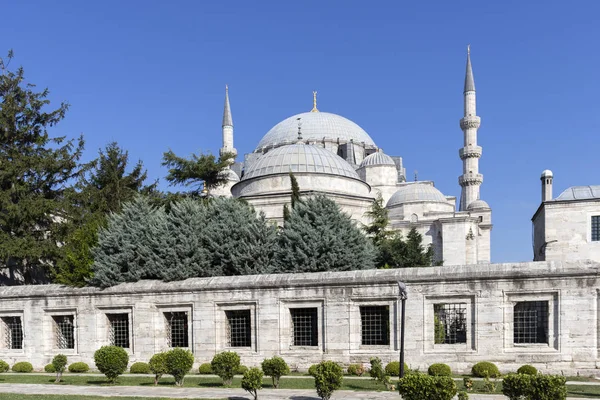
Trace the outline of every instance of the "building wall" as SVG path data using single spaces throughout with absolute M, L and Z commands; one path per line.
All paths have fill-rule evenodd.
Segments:
M 322 360 L 331 360 L 344 364 L 367 363 L 374 354 L 388 362 L 399 358 L 400 306 L 396 282 L 400 280 L 407 284 L 405 358 L 410 367 L 424 370 L 434 362 L 446 362 L 457 372 L 467 372 L 476 361 L 497 362 L 502 372 L 513 371 L 523 364 L 532 364 L 544 372 L 574 374 L 595 373 L 600 364 L 598 356 L 600 264 L 586 261 L 572 262 L 548 262 L 424 268 L 416 269 L 355 271 L 350 272 L 206 278 L 167 283 L 146 281 L 100 290 L 93 288 L 72 289 L 57 285 L 8 287 L 0 287 L 2 327 L 0 358 L 12 364 L 19 361 L 30 361 L 39 370 L 58 353 L 67 354 L 70 362 L 83 361 L 93 366 L 93 352 L 101 346 L 111 343 L 107 314 L 127 314 L 130 338 L 130 362 L 147 361 L 155 353 L 169 348 L 167 315 L 174 312 L 187 313 L 188 346 L 195 356 L 196 365 L 209 361 L 218 351 L 237 350 L 246 366 L 258 365 L 264 358 L 279 354 L 294 368 L 303 369 Z M 514 344 L 516 303 L 535 302 L 545 303 L 546 343 Z M 460 308 L 464 317 L 466 329 L 459 344 L 436 344 L 434 311 L 441 305 Z M 313 346 L 293 346 L 292 338 L 291 308 L 316 309 L 317 343 Z M 389 317 L 389 341 L 374 345 L 364 345 L 361 307 L 375 307 Z M 228 311 L 247 310 L 252 326 L 249 345 L 242 348 L 228 346 Z M 72 314 L 75 324 L 75 349 L 57 349 L 56 317 Z M 6 349 L 6 321 L 12 317 L 21 317 L 24 334 L 23 349 Z

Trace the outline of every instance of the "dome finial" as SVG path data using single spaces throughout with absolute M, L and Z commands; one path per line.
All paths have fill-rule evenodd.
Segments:
M 312 108 L 311 112 L 319 112 L 319 110 L 317 108 L 317 91 L 313 91 L 313 110 Z

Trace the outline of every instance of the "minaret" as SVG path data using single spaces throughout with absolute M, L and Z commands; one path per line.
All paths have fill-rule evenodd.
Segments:
M 480 186 L 483 181 L 483 175 L 479 173 L 479 159 L 482 154 L 482 148 L 477 145 L 477 134 L 480 123 L 480 118 L 476 114 L 476 93 L 470 57 L 470 46 L 467 47 L 467 57 L 466 72 L 464 88 L 464 116 L 460 121 L 460 126 L 464 134 L 464 147 L 459 150 L 459 155 L 463 163 L 463 173 L 459 178 L 459 185 L 461 186 L 460 211 L 466 211 L 469 204 L 474 201 L 480 199 Z
M 232 120 L 230 104 L 228 92 L 228 87 L 226 84 L 226 92 L 222 125 L 222 147 L 219 152 L 220 156 L 228 152 L 237 155 L 237 151 L 234 147 L 233 142 L 233 124 Z

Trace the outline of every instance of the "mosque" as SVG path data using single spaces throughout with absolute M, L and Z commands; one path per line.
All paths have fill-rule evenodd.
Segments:
M 293 173 L 298 182 L 302 195 L 322 194 L 332 199 L 355 220 L 361 223 L 369 223 L 365 214 L 377 197 L 381 196 L 389 212 L 391 228 L 406 234 L 413 226 L 423 235 L 424 244 L 433 246 L 435 264 L 452 265 L 490 263 L 491 208 L 479 195 L 484 176 L 478 172 L 482 148 L 476 144 L 480 118 L 476 113 L 476 93 L 470 53 L 468 49 L 464 87 L 464 114 L 459 124 L 464 134 L 464 146 L 458 150 L 463 164 L 463 174 L 458 178 L 461 194 L 457 210 L 456 197 L 444 195 L 429 181 L 408 182 L 401 157 L 388 155 L 378 146 L 368 133 L 355 123 L 339 115 L 318 111 L 315 91 L 312 110 L 289 117 L 275 125 L 260 141 L 252 153 L 245 155 L 243 162 L 236 163 L 227 171 L 228 183 L 212 191 L 212 195 L 229 196 L 245 199 L 269 219 L 282 223 L 284 205 L 290 202 L 291 188 L 289 173 Z M 219 154 L 229 152 L 237 154 L 234 144 L 232 115 L 227 87 L 222 126 L 223 144 Z

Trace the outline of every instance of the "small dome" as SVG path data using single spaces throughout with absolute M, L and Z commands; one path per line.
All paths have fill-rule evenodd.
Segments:
M 395 163 L 393 159 L 389 156 L 382 152 L 378 151 L 364 158 L 360 165 L 361 168 L 369 166 L 388 165 L 395 167 Z
M 600 198 L 600 185 L 593 185 L 589 186 L 577 186 L 569 187 L 558 196 L 554 201 L 573 200 L 577 200 L 596 199 Z
M 551 170 L 546 169 L 546 170 L 543 171 L 541 175 L 541 178 L 553 177 L 553 174 Z
M 469 211 L 480 210 L 489 210 L 491 209 L 488 204 L 488 203 L 482 200 L 479 199 L 472 202 L 467 206 L 467 210 Z
M 355 179 L 359 179 L 358 175 L 350 164 L 340 157 L 333 153 L 323 148 L 314 145 L 298 144 L 293 144 L 280 147 L 272 150 L 262 155 L 246 170 L 242 179 L 244 181 L 256 177 L 275 174 L 301 173 L 302 172 L 340 175 Z
M 260 141 L 255 151 L 260 151 L 265 147 L 276 147 L 288 144 L 296 143 L 298 140 L 298 123 L 301 122 L 301 134 L 303 140 L 336 142 L 339 140 L 343 142 L 349 142 L 352 140 L 357 144 L 364 142 L 367 146 L 376 147 L 370 136 L 359 126 L 355 123 L 341 116 L 335 114 L 323 112 L 304 112 L 290 117 L 280 122 L 271 129 L 267 133 Z
M 240 179 L 236 172 L 229 168 L 223 171 L 222 170 L 222 174 L 226 176 L 228 181 L 239 182 L 240 180 Z
M 401 204 L 412 202 L 435 202 L 448 203 L 448 202 L 444 195 L 430 183 L 422 182 L 416 182 L 414 183 L 410 183 L 403 186 L 392 195 L 388 202 L 386 207 L 390 207 Z

